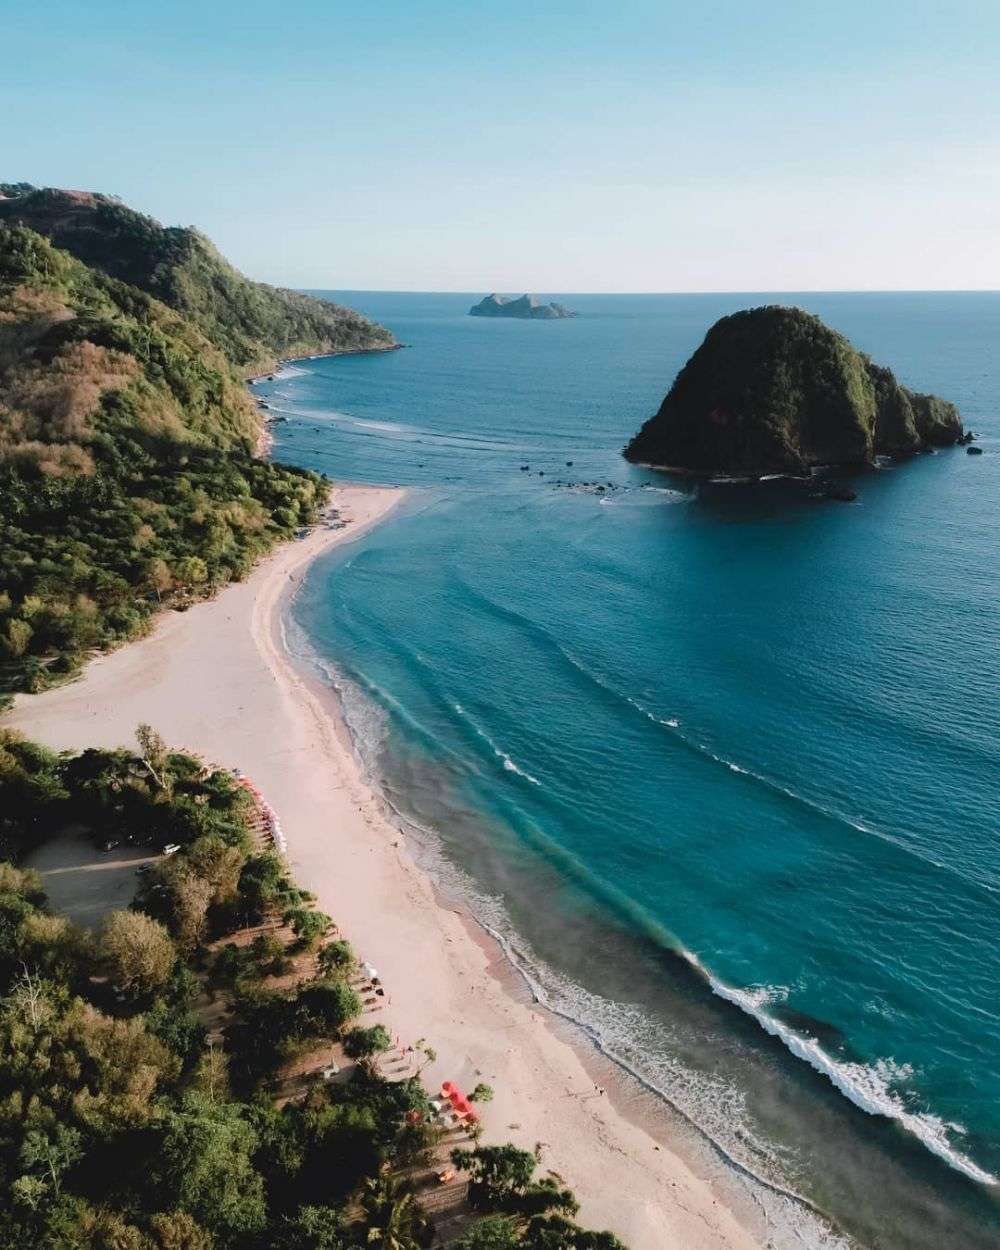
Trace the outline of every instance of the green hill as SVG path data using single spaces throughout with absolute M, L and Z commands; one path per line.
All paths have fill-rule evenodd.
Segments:
M 110 197 L 94 193 L 53 189 L 36 189 L 23 184 L 0 184 L 0 224 L 28 226 L 89 266 L 154 296 L 189 320 L 238 367 L 248 373 L 271 370 L 278 359 L 310 354 L 383 350 L 396 346 L 392 333 L 350 309 L 284 289 L 248 280 L 228 263 L 205 236 L 193 228 L 166 227 Z
M 911 391 L 814 316 L 796 308 L 769 306 L 733 314 L 718 321 L 678 375 L 659 410 L 630 442 L 624 453 L 629 460 L 698 473 L 804 473 L 813 465 L 860 465 L 871 464 L 876 454 L 905 454 L 958 441 L 964 432 L 958 410 L 947 401 Z
M 246 574 L 259 555 L 315 516 L 328 491 L 319 475 L 260 461 L 253 455 L 261 421 L 235 364 L 192 320 L 136 287 L 86 265 L 26 226 L 0 226 L 0 689 L 36 690 L 76 669 L 86 654 L 144 633 L 160 603 L 184 604 Z

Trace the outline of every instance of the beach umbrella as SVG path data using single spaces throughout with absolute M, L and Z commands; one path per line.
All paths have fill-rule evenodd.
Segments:
M 449 1100 L 456 1112 L 462 1115 L 467 1115 L 472 1113 L 472 1108 L 468 1099 L 461 1089 L 454 1085 L 448 1094 Z
M 450 1081 L 444 1081 L 441 1086 L 441 1090 L 444 1095 L 450 1097 L 453 1091 L 456 1091 L 457 1087 Z

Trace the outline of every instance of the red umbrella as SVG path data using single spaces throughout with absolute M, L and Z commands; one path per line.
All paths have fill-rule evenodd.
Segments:
M 471 1105 L 468 1099 L 461 1090 L 454 1088 L 449 1097 L 453 1108 L 462 1115 L 467 1115 L 471 1113 L 472 1109 Z
M 444 1095 L 450 1098 L 453 1092 L 457 1092 L 457 1088 L 451 1081 L 446 1081 L 442 1083 L 441 1090 Z

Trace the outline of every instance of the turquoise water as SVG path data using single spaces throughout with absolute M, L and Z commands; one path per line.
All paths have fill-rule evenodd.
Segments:
M 338 293 L 390 326 L 408 349 L 390 355 L 305 361 L 258 390 L 288 422 L 277 427 L 276 456 L 346 479 L 419 487 L 397 518 L 317 566 L 297 602 L 296 619 L 343 689 L 359 744 L 392 803 L 439 839 L 446 860 L 467 873 L 493 926 L 517 935 L 525 964 L 555 1007 L 574 1017 L 750 1169 L 807 1197 L 862 1243 L 890 1247 L 997 1245 L 1000 1162 L 1000 708 L 1000 602 L 996 558 L 1000 536 L 999 294 L 811 295 L 781 297 L 818 314 L 912 386 L 956 400 L 986 455 L 951 450 L 861 477 L 855 505 L 716 492 L 710 498 L 620 459 L 620 447 L 660 401 L 675 373 L 716 317 L 774 296 L 558 297 L 583 315 L 556 324 L 468 319 L 469 296 Z M 558 480 L 614 484 L 612 491 L 556 486 Z

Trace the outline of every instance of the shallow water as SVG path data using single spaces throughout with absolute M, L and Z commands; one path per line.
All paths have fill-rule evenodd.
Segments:
M 995 575 L 1000 509 L 1000 424 L 995 413 L 1000 295 L 816 295 L 781 297 L 817 313 L 911 385 L 956 400 L 987 454 L 947 451 L 860 478 L 853 506 L 722 492 L 697 498 L 676 482 L 624 464 L 619 448 L 660 401 L 675 372 L 718 315 L 765 301 L 751 296 L 563 297 L 582 317 L 548 324 L 466 318 L 471 297 L 353 293 L 339 296 L 390 325 L 410 349 L 386 355 L 302 362 L 259 391 L 280 415 L 275 455 L 345 479 L 420 486 L 397 518 L 318 564 L 297 602 L 296 617 L 314 649 L 339 676 L 360 747 L 393 804 L 440 839 L 446 858 L 471 875 L 492 923 L 514 934 L 543 990 L 755 1171 L 806 1195 L 868 1246 L 996 1245 L 1000 1151 L 1000 1009 L 998 1003 L 1000 594 Z M 613 484 L 614 490 L 555 485 L 559 481 Z

